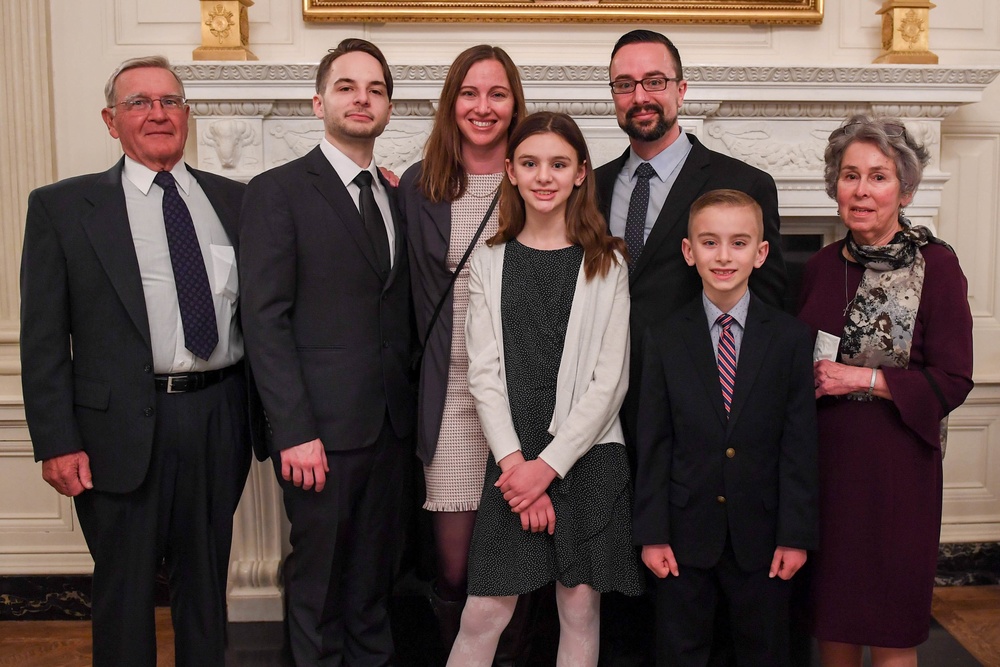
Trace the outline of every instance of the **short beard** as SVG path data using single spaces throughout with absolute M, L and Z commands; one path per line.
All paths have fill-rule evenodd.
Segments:
M 626 114 L 625 123 L 620 126 L 630 138 L 647 142 L 654 142 L 665 136 L 672 128 L 677 120 L 668 120 L 665 116 L 661 106 L 652 103 L 633 107 Z M 657 120 L 653 125 L 645 128 L 631 121 L 636 112 L 653 111 L 657 113 Z

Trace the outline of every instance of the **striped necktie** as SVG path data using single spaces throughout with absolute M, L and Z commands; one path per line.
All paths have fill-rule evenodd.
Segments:
M 728 415 L 730 411 L 734 390 L 737 360 L 736 355 L 735 340 L 731 328 L 734 318 L 727 314 L 722 314 L 716 321 L 722 328 L 719 338 L 717 359 L 718 363 L 719 375 L 725 409 Z

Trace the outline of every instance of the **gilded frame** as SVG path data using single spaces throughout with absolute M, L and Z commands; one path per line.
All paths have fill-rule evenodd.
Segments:
M 303 0 L 303 17 L 304 21 L 385 23 L 394 22 L 482 22 L 562 23 L 633 23 L 784 24 L 818 24 L 822 22 L 824 0 Z

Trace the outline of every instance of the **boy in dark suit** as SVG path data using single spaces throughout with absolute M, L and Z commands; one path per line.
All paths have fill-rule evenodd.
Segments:
M 637 436 L 638 467 L 633 518 L 633 541 L 642 546 L 642 560 L 659 579 L 656 593 L 657 665 L 707 665 L 710 653 L 716 604 L 722 595 L 728 604 L 737 665 L 788 665 L 788 603 L 792 577 L 806 560 L 806 550 L 817 548 L 817 439 L 810 335 L 799 321 L 757 299 L 748 289 L 749 274 L 764 263 L 768 253 L 760 207 L 753 198 L 736 190 L 714 190 L 700 196 L 692 206 L 682 250 L 686 263 L 698 269 L 704 293 L 663 323 L 645 332 Z

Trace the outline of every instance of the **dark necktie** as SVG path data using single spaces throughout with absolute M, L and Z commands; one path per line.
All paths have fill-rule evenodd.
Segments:
M 648 162 L 642 162 L 636 170 L 636 182 L 629 203 L 624 238 L 629 255 L 629 270 L 630 274 L 637 263 L 642 252 L 644 244 L 644 237 L 650 190 L 649 179 L 657 175 L 654 169 Z
M 169 252 L 174 278 L 184 335 L 185 347 L 201 359 L 207 360 L 217 345 L 219 338 L 213 298 L 201 249 L 189 210 L 177 191 L 176 183 L 170 172 L 158 172 L 153 181 L 163 189 L 162 207 Z
M 361 171 L 353 181 L 360 189 L 359 202 L 359 207 L 366 231 L 375 253 L 379 269 L 386 276 L 391 268 L 388 237 L 385 224 L 375 199 L 372 187 L 373 177 L 369 171 Z
M 718 349 L 718 362 L 719 376 L 724 404 L 727 414 L 730 412 L 734 388 L 737 362 L 736 355 L 735 340 L 731 328 L 734 318 L 727 314 L 722 314 L 716 321 L 722 328 L 719 338 Z

